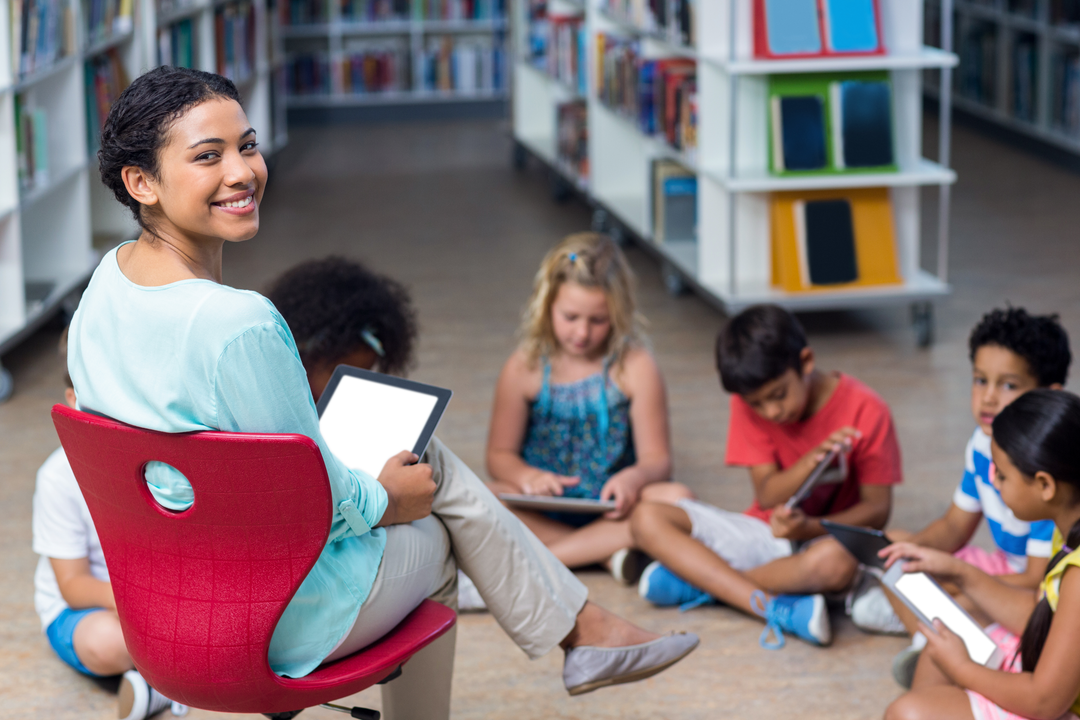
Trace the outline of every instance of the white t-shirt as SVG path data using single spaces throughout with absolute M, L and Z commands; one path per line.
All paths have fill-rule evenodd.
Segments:
M 38 470 L 33 501 L 33 551 L 41 555 L 35 574 L 35 608 L 41 620 L 43 632 L 68 605 L 63 599 L 49 559 L 73 559 L 88 558 L 92 576 L 100 580 L 108 582 L 109 576 L 101 546 L 86 503 L 63 449 L 58 447 Z

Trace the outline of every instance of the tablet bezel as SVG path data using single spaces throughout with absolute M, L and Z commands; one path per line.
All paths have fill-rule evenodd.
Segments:
M 320 421 L 324 411 L 328 406 L 343 377 L 353 377 L 368 381 L 435 397 L 436 402 L 412 451 L 418 458 L 422 458 L 453 394 L 451 390 L 415 381 L 342 364 L 336 367 L 317 404 L 317 409 Z
M 548 512 L 559 512 L 575 514 L 594 514 L 599 515 L 615 510 L 617 505 L 612 501 L 603 501 L 584 498 L 569 498 L 561 496 L 532 495 L 508 493 L 500 493 L 498 496 L 500 500 L 519 508 Z
M 885 560 L 874 553 L 875 562 L 867 563 L 845 542 L 841 535 L 845 535 L 852 539 L 866 538 L 867 543 L 874 539 L 885 541 L 880 550 L 892 543 L 882 531 L 863 527 L 833 522 L 823 518 L 820 522 L 823 528 L 841 544 L 852 555 L 862 564 L 869 567 L 876 567 L 884 570 Z

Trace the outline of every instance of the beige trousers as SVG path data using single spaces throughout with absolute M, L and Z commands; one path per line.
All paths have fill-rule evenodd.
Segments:
M 587 588 L 515 517 L 506 509 L 471 470 L 435 437 L 421 461 L 431 464 L 436 488 L 431 516 L 409 524 L 388 527 L 387 544 L 371 593 L 361 608 L 353 627 L 327 660 L 339 659 L 373 643 L 394 627 L 426 597 L 456 608 L 458 567 L 472 580 L 496 620 L 512 640 L 533 660 L 553 649 L 570 633 L 587 598 Z M 408 661 L 401 677 L 382 687 L 383 710 L 388 720 L 439 720 L 449 717 L 455 634 L 453 630 Z

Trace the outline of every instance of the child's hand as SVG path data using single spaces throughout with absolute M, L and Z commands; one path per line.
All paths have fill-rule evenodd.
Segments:
M 417 463 L 419 457 L 410 451 L 402 451 L 388 460 L 378 478 L 378 482 L 385 488 L 388 498 L 388 505 L 378 526 L 383 527 L 391 525 L 408 523 L 430 515 L 436 486 L 431 465 Z
M 640 491 L 634 478 L 620 471 L 610 478 L 602 487 L 599 498 L 601 501 L 614 500 L 616 504 L 615 510 L 605 513 L 604 518 L 615 520 L 626 518 L 636 505 L 639 499 Z
M 895 562 L 904 562 L 904 572 L 924 572 L 942 578 L 954 578 L 962 567 L 963 563 L 947 553 L 908 542 L 893 543 L 879 552 L 879 556 L 885 559 L 885 566 L 888 570 Z
M 770 524 L 774 537 L 781 539 L 802 539 L 806 529 L 807 517 L 803 511 L 798 508 L 789 509 L 785 505 L 775 508 L 770 518 Z
M 842 452 L 849 452 L 857 440 L 862 438 L 862 432 L 853 427 L 844 427 L 835 431 L 826 439 L 804 457 L 812 468 L 822 461 L 833 449 L 838 449 Z
M 924 651 L 928 656 L 949 679 L 956 682 L 962 667 L 968 663 L 972 662 L 962 639 L 948 628 L 940 619 L 934 619 L 932 628 L 919 622 L 919 629 L 926 636 L 927 644 Z
M 580 478 L 561 475 L 546 471 L 536 470 L 519 481 L 519 485 L 523 494 L 529 495 L 552 496 L 563 496 L 563 487 L 570 487 L 576 485 L 580 482 Z

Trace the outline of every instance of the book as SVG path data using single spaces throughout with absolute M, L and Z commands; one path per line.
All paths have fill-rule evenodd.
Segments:
M 834 164 L 837 169 L 891 166 L 894 162 L 893 145 L 891 89 L 889 83 L 882 81 L 849 80 L 833 83 L 830 88 L 831 104 L 835 110 L 833 126 L 835 136 L 833 146 L 835 155 Z
M 577 100 L 558 105 L 556 109 L 557 119 L 557 161 L 574 176 L 580 179 L 586 179 L 589 175 L 588 148 L 588 115 L 587 102 L 583 100 Z
M 754 56 L 761 58 L 797 58 L 818 56 L 883 54 L 885 49 L 882 39 L 879 0 L 753 0 L 753 30 Z
M 858 279 L 858 275 L 853 220 L 850 201 L 846 199 L 829 199 L 831 200 L 796 201 L 796 234 L 804 286 L 820 286 L 852 283 Z
M 817 170 L 825 168 L 827 162 L 826 149 L 825 108 L 821 98 L 815 95 L 803 96 L 773 96 L 771 100 L 772 120 L 772 146 L 773 168 L 775 172 Z
M 240 0 L 217 7 L 215 14 L 216 73 L 238 83 L 245 82 L 253 76 L 255 69 L 255 11 L 253 3 L 248 0 Z
M 666 159 L 658 159 L 653 165 L 653 240 L 659 244 L 678 241 L 695 241 L 697 237 L 697 175 L 676 162 Z
M 759 47 L 759 54 L 766 56 L 799 56 L 820 54 L 823 48 L 821 40 L 817 0 L 755 0 L 757 12 L 755 16 L 756 24 L 765 30 L 761 34 L 764 47 Z
M 48 67 L 57 61 L 72 54 L 76 45 L 76 34 L 74 7 L 71 0 L 12 0 L 11 7 L 12 68 L 16 76 L 20 78 Z
M 824 7 L 823 17 L 824 33 L 827 47 L 832 53 L 842 54 L 873 53 L 878 51 L 880 44 L 879 20 L 875 0 L 822 0 Z
M 87 119 L 88 147 L 91 154 L 95 154 L 100 147 L 100 133 L 113 103 L 118 99 L 120 94 L 129 85 L 129 80 L 114 47 L 104 53 L 88 60 L 85 65 L 85 94 L 87 105 Z

